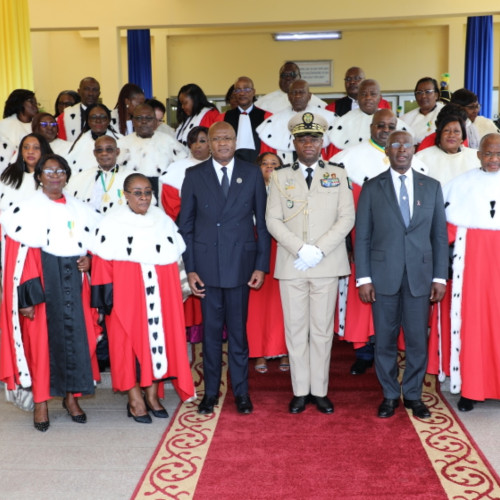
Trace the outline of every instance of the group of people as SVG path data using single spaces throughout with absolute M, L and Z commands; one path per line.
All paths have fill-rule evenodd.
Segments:
M 96 352 L 103 336 L 108 339 L 113 389 L 128 392 L 127 415 L 140 424 L 169 416 L 161 403 L 164 380 L 171 379 L 182 401 L 196 399 L 185 346 L 186 339 L 203 342 L 204 393 L 197 410 L 210 415 L 218 403 L 224 337 L 228 340 L 229 370 L 237 412 L 247 414 L 253 412 L 248 383 L 249 358 L 255 358 L 254 368 L 264 375 L 270 358 L 279 358 L 280 371 L 290 372 L 293 395 L 287 410 L 296 415 L 313 403 L 321 413 L 332 414 L 335 406 L 328 396 L 329 367 L 334 331 L 353 344 L 356 355 L 350 373 L 358 376 L 374 365 L 384 395 L 377 416 L 391 418 L 403 395 L 403 403 L 420 419 L 431 415 L 421 396 L 425 372 L 451 376 L 453 392 L 461 392 L 459 410 L 471 411 L 476 401 L 500 397 L 499 352 L 494 339 L 495 295 L 485 277 L 496 273 L 483 263 L 496 246 L 496 173 L 500 166 L 500 135 L 492 122 L 478 116 L 477 96 L 464 88 L 453 93 L 450 103 L 440 102 L 437 81 L 425 76 L 415 86 L 416 109 L 397 118 L 381 95 L 379 84 L 357 67 L 348 68 L 345 77 L 346 96 L 329 105 L 314 96 L 296 64 L 288 61 L 279 70 L 279 90 L 258 99 L 252 78 L 239 76 L 226 96 L 232 108 L 221 114 L 197 84 L 186 84 L 179 90 L 176 131 L 160 121 L 166 109 L 131 82 L 122 88 L 113 111 L 99 102 L 100 84 L 92 77 L 83 78 L 77 92 L 62 91 L 56 100 L 56 114 L 39 113 L 33 92 L 18 89 L 9 96 L 0 125 L 1 144 L 0 207 L 3 297 L 1 311 L 0 378 L 10 390 L 32 388 L 35 429 L 46 432 L 50 424 L 47 401 L 57 396 L 74 422 L 85 423 L 87 418 L 79 403 L 80 396 L 93 393 L 100 376 Z M 397 350 L 403 345 L 407 355 L 402 384 L 398 382 Z M 184 267 L 192 296 L 183 302 L 180 272 Z M 454 245 L 452 270 L 449 276 L 450 245 Z

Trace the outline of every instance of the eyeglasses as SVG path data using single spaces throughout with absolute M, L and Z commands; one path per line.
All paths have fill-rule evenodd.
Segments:
M 419 90 L 415 91 L 415 96 L 431 95 L 432 94 L 436 92 L 436 90 L 432 89 L 427 89 L 425 90 Z
M 40 126 L 43 128 L 52 127 L 57 127 L 57 122 L 47 122 L 43 121 L 45 122 L 40 122 Z
M 348 77 L 344 78 L 344 81 L 347 82 L 358 82 L 364 79 L 360 76 L 356 76 L 354 77 Z
M 102 114 L 100 115 L 92 115 L 88 117 L 88 120 L 91 121 L 105 121 L 109 120 L 108 116 L 106 114 Z
M 481 107 L 479 103 L 475 103 L 464 106 L 464 107 L 469 110 L 480 110 Z
M 482 156 L 488 159 L 491 158 L 496 157 L 500 158 L 500 152 L 480 152 L 481 156 Z
M 291 78 L 295 79 L 298 75 L 299 76 L 297 72 L 283 72 L 280 74 L 280 78 L 284 79 L 287 78 Z
M 53 177 L 64 175 L 66 175 L 66 170 L 64 169 L 58 169 L 54 170 L 50 169 L 42 169 L 42 171 L 46 176 Z
M 111 153 L 115 152 L 117 148 L 109 146 L 110 147 L 102 148 L 95 148 L 94 151 L 96 154 L 107 153 Z
M 235 140 L 235 137 L 231 137 L 227 136 L 219 137 L 218 136 L 210 138 L 210 141 L 217 143 L 218 142 L 230 142 Z
M 409 149 L 413 147 L 413 144 L 408 142 L 406 143 L 395 142 L 390 144 L 390 147 L 394 149 L 399 149 L 402 147 L 405 149 Z
M 140 116 L 135 116 L 134 115 L 133 120 L 137 121 L 141 121 L 150 122 L 156 119 L 155 117 L 151 116 L 146 116 L 138 115 Z
M 151 198 L 153 194 L 153 191 L 151 190 L 143 190 L 145 191 L 139 190 L 135 190 L 131 191 L 125 190 L 125 192 L 126 192 L 137 198 L 145 197 L 147 198 Z
M 236 94 L 245 93 L 249 93 L 255 89 L 252 88 L 235 88 L 233 92 Z

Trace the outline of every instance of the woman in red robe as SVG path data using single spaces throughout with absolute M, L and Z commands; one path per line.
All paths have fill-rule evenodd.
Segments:
M 128 204 L 111 210 L 103 219 L 96 232 L 92 273 L 92 305 L 104 309 L 109 340 L 111 372 L 113 390 L 128 391 L 127 414 L 139 423 L 151 423 L 150 410 L 156 418 L 167 418 L 168 414 L 159 401 L 159 382 L 170 378 L 182 401 L 193 400 L 196 396 L 186 348 L 184 318 L 178 261 L 185 249 L 185 244 L 172 220 L 159 207 L 151 206 L 152 188 L 149 179 L 141 174 L 133 173 L 124 180 L 124 193 Z

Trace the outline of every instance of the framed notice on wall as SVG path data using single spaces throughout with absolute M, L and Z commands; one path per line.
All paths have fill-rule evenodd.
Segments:
M 328 87 L 332 86 L 333 75 L 332 74 L 332 60 L 315 60 L 313 61 L 295 61 L 298 66 L 299 66 L 302 78 L 308 82 L 310 86 L 324 87 Z

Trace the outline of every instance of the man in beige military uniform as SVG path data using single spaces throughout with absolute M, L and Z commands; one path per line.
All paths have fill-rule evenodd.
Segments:
M 289 352 L 292 383 L 294 395 L 289 405 L 289 411 L 294 414 L 302 412 L 308 402 L 315 403 L 319 411 L 333 414 L 333 403 L 327 398 L 330 357 L 333 335 L 333 322 L 338 283 L 338 277 L 348 275 L 350 271 L 346 249 L 345 238 L 354 225 L 355 215 L 353 198 L 344 169 L 324 162 L 320 159 L 327 122 L 322 116 L 308 112 L 296 114 L 290 121 L 288 127 L 294 137 L 294 144 L 298 157 L 298 162 L 276 170 L 273 174 L 266 212 L 267 229 L 278 242 L 278 248 L 274 278 L 280 279 L 280 289 L 284 316 L 287 347 Z

